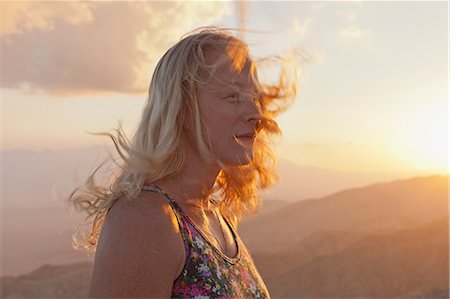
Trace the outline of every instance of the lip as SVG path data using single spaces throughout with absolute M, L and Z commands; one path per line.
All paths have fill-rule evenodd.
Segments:
M 236 135 L 236 138 L 243 139 L 255 139 L 256 135 L 253 133 L 246 133 L 248 134 Z
M 234 137 L 240 142 L 244 144 L 254 144 L 256 136 L 252 134 L 246 134 L 242 135 L 236 136 Z
M 239 140 L 241 140 L 241 142 L 249 143 L 253 143 L 255 139 L 250 137 L 238 137 Z

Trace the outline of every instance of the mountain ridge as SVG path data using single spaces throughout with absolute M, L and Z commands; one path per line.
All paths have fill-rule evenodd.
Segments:
M 319 199 L 301 200 L 268 214 L 255 217 L 241 223 L 239 228 L 242 238 L 246 243 L 250 250 L 270 247 L 275 251 L 279 251 L 296 243 L 314 231 L 332 228 L 336 229 L 359 229 L 354 224 L 366 222 L 365 226 L 359 228 L 369 230 L 371 226 L 378 229 L 391 229 L 390 223 L 397 222 L 398 228 L 407 227 L 412 223 L 418 226 L 437 218 L 444 216 L 448 213 L 448 176 L 430 176 L 385 182 L 338 192 Z M 390 222 L 383 223 L 384 219 L 390 219 Z

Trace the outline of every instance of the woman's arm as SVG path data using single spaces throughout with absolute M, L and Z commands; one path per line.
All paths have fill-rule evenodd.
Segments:
M 179 233 L 176 219 L 170 207 L 159 194 L 145 192 L 137 201 L 119 200 L 108 213 L 98 242 L 89 294 L 90 298 L 108 298 L 115 297 L 128 298 L 143 297 L 170 298 L 173 282 L 185 258 L 183 241 Z

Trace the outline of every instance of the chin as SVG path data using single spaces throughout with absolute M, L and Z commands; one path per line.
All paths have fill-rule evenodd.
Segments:
M 226 164 L 233 166 L 247 165 L 251 163 L 253 160 L 253 151 L 246 151 L 241 154 L 237 155 L 234 157 L 228 160 Z

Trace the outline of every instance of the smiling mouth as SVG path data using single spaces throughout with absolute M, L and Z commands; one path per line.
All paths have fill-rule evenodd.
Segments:
M 242 140 L 247 142 L 251 142 L 249 141 L 253 142 L 255 138 L 253 137 L 237 137 L 237 139 Z
M 233 137 L 236 141 L 237 143 L 242 144 L 242 143 L 249 144 L 253 144 L 255 140 L 255 137 L 248 137 L 244 136 L 238 137 L 234 135 Z

